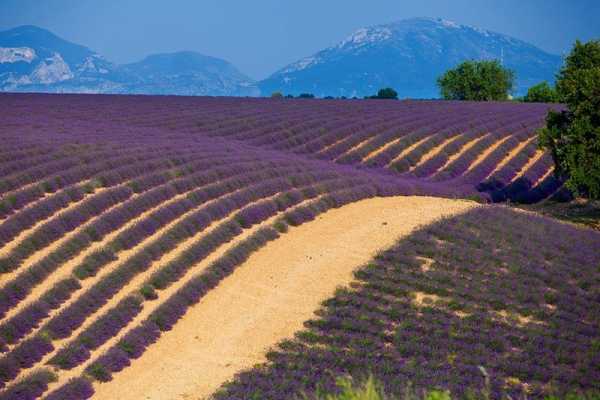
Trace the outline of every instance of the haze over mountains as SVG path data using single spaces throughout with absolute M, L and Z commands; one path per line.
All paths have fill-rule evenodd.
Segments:
M 532 45 L 508 36 L 440 19 L 416 18 L 389 24 L 360 29 L 335 46 L 328 48 L 281 69 L 260 84 L 261 91 L 267 93 L 276 90 L 294 94 L 310 92 L 316 95 L 349 96 L 362 96 L 376 93 L 379 88 L 390 86 L 398 90 L 401 96 L 415 98 L 431 98 L 440 96 L 435 80 L 447 70 L 466 60 L 500 59 L 504 66 L 516 71 L 516 94 L 524 94 L 529 87 L 544 80 L 552 81 L 562 62 L 559 56 L 549 54 Z
M 254 81 L 240 72 L 232 65 L 226 61 L 192 52 L 181 52 L 151 55 L 136 63 L 121 65 L 116 65 L 108 61 L 102 56 L 85 47 L 68 42 L 46 30 L 33 26 L 23 26 L 0 33 L 0 90 L 24 92 L 90 93 L 145 94 L 207 95 L 218 96 L 259 96 L 259 91 Z
M 552 81 L 562 62 L 559 56 L 549 54 L 523 41 L 504 35 L 439 19 L 415 18 L 394 23 L 360 29 L 338 44 L 284 67 L 263 81 L 257 82 L 245 75 L 227 61 L 193 52 L 183 52 L 151 55 L 138 62 L 125 65 L 116 65 L 88 48 L 64 40 L 46 30 L 33 26 L 24 26 L 0 32 L 0 91 L 147 94 L 207 95 L 216 96 L 250 96 L 269 95 L 275 91 L 296 95 L 306 91 L 319 96 L 361 96 L 373 94 L 381 87 L 390 86 L 396 88 L 402 97 L 421 98 L 438 97 L 439 92 L 435 84 L 437 77 L 450 68 L 467 59 L 500 59 L 505 66 L 514 70 L 517 77 L 516 95 L 523 94 L 528 87 L 543 80 Z

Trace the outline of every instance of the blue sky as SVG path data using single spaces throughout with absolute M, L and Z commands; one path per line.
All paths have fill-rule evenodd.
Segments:
M 418 16 L 439 17 L 507 34 L 529 42 L 547 51 L 558 54 L 568 51 L 575 39 L 589 40 L 600 36 L 600 0 L 421 0 L 417 1 L 395 0 L 169 0 L 0 0 L 0 30 L 24 24 L 32 24 L 49 29 L 63 38 L 89 47 L 117 63 L 136 61 L 151 53 L 192 50 L 231 61 L 242 71 L 254 78 L 260 79 L 289 63 L 336 43 L 358 28 Z

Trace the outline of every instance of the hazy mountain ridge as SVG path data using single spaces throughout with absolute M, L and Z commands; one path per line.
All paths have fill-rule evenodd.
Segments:
M 284 67 L 266 79 L 257 83 L 226 61 L 193 52 L 181 52 L 151 55 L 138 62 L 117 66 L 90 49 L 64 40 L 46 30 L 33 26 L 24 26 L 0 32 L 0 91 L 148 94 L 207 95 L 222 96 L 267 96 L 276 91 L 296 95 L 306 91 L 319 96 L 361 96 L 374 94 L 381 87 L 391 86 L 397 89 L 401 97 L 424 98 L 438 97 L 436 79 L 446 70 L 467 59 L 501 59 L 504 65 L 516 71 L 517 83 L 515 94 L 523 94 L 528 87 L 543 80 L 552 81 L 561 64 L 561 58 L 547 53 L 523 41 L 501 34 L 440 19 L 417 18 L 359 29 L 336 45 Z
M 152 55 L 139 62 L 118 66 L 106 60 L 100 55 L 85 47 L 64 40 L 46 30 L 33 26 L 23 26 L 0 33 L 0 91 L 11 91 L 73 93 L 167 94 L 192 95 L 255 96 L 260 94 L 253 80 L 243 74 L 226 61 L 192 52 L 181 52 Z
M 551 55 L 523 41 L 501 34 L 440 19 L 424 18 L 415 18 L 388 24 L 359 29 L 338 44 L 289 65 L 259 83 L 262 93 L 277 91 L 294 94 L 311 92 L 319 96 L 362 96 L 375 93 L 378 88 L 389 86 L 396 88 L 403 97 L 427 98 L 437 97 L 439 92 L 435 84 L 437 77 L 450 68 L 467 59 L 500 59 L 506 67 L 515 70 L 517 77 L 516 94 L 523 94 L 528 87 L 543 80 L 552 81 L 562 62 L 559 56 Z

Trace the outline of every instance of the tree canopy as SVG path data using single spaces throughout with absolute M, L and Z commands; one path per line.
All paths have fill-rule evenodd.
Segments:
M 444 99 L 453 100 L 494 101 L 503 100 L 507 100 L 513 89 L 514 83 L 514 73 L 510 70 L 505 68 L 496 60 L 487 60 L 483 61 L 466 61 L 456 67 L 456 68 L 449 70 L 437 80 L 441 95 Z
M 558 95 L 556 89 L 551 86 L 548 82 L 545 81 L 540 83 L 529 88 L 527 93 L 523 100 L 523 101 L 528 102 L 551 103 L 555 103 L 559 101 Z
M 376 98 L 381 99 L 398 99 L 398 93 L 393 88 L 387 87 L 389 88 L 383 88 L 379 90 L 376 96 Z
M 566 104 L 567 109 L 559 112 L 555 111 L 550 111 L 546 119 L 546 127 L 540 130 L 540 145 L 550 150 L 554 159 L 557 174 L 566 178 L 566 186 L 577 194 L 596 199 L 600 198 L 600 40 L 595 40 L 587 43 L 577 41 L 557 77 L 557 93 L 561 102 Z
M 398 99 L 398 94 L 396 90 L 390 87 L 386 87 L 388 88 L 384 88 L 380 89 L 376 95 L 368 96 L 363 97 L 366 99 Z

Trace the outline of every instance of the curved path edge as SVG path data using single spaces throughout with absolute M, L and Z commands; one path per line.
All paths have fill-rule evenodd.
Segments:
M 143 399 L 147 400 L 196 399 L 206 398 L 237 373 L 265 360 L 266 352 L 283 339 L 290 338 L 303 327 L 303 322 L 313 317 L 322 302 L 332 296 L 337 287 L 347 285 L 352 281 L 354 270 L 372 259 L 378 251 L 386 249 L 421 226 L 429 224 L 441 218 L 463 213 L 477 206 L 474 202 L 430 197 L 401 196 L 367 199 L 324 213 L 315 220 L 294 228 L 257 251 L 197 304 L 191 308 L 172 330 L 166 333 L 129 367 L 115 375 L 111 382 L 96 384 L 93 399 Z

